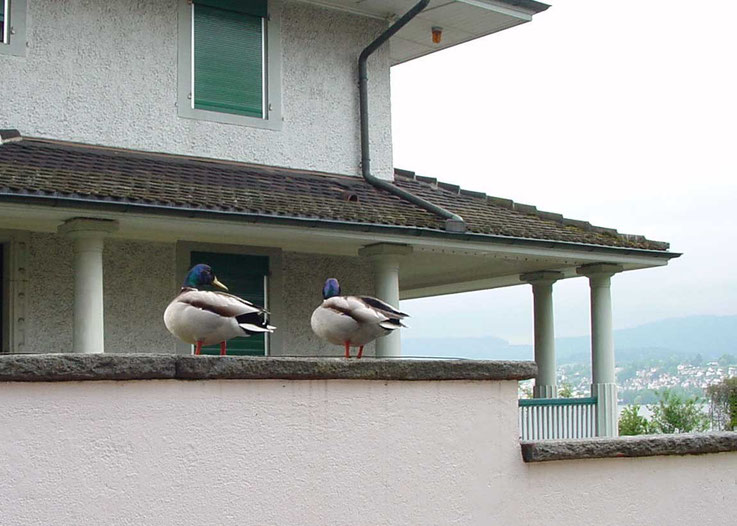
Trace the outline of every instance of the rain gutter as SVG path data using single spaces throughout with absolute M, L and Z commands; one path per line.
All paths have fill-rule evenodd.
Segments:
M 365 180 L 373 186 L 387 191 L 428 211 L 445 219 L 445 232 L 460 233 L 466 232 L 466 224 L 462 217 L 394 185 L 371 174 L 370 162 L 368 102 L 368 80 L 367 63 L 368 57 L 423 10 L 429 4 L 430 0 L 421 0 L 419 2 L 367 46 L 360 54 L 358 63 L 359 69 L 360 130 L 361 142 L 361 160 L 362 174 Z

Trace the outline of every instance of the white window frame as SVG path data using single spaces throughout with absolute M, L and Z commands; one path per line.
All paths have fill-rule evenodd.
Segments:
M 194 108 L 194 100 L 192 96 L 192 87 L 194 83 L 193 44 L 193 5 L 191 0 L 179 0 L 178 23 L 178 81 L 177 108 L 179 117 L 276 130 L 280 130 L 282 125 L 281 98 L 281 58 L 280 19 L 281 5 L 278 0 L 270 0 L 268 4 L 268 14 L 264 22 L 265 41 L 264 52 L 265 79 L 264 88 L 264 117 L 262 118 L 219 112 Z
M 4 40 L 0 42 L 0 55 L 8 55 L 25 57 L 27 48 L 26 27 L 27 0 L 0 0 L 5 6 L 5 25 Z

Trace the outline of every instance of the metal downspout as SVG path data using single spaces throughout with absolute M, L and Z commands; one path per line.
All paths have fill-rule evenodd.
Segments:
M 429 4 L 430 0 L 421 0 L 364 49 L 360 55 L 358 63 L 359 69 L 360 128 L 361 140 L 361 155 L 362 175 L 369 184 L 388 191 L 393 194 L 445 219 L 445 230 L 449 232 L 465 233 L 466 225 L 462 217 L 406 191 L 389 182 L 373 176 L 370 169 L 368 117 L 368 85 L 367 62 L 368 57 L 419 13 Z

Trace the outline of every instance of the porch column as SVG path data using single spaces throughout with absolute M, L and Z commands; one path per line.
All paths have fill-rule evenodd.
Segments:
M 399 271 L 401 259 L 412 252 L 412 247 L 407 245 L 382 243 L 362 247 L 359 251 L 359 255 L 371 259 L 374 267 L 375 289 L 377 298 L 389 304 L 395 308 L 399 309 Z M 400 331 L 396 330 L 389 334 L 376 340 L 376 357 L 395 357 L 401 355 L 401 338 Z
M 611 278 L 615 273 L 622 271 L 622 266 L 613 264 L 593 264 L 579 267 L 576 272 L 589 278 L 591 294 L 591 329 L 592 373 L 591 396 L 597 398 L 597 436 L 618 436 L 617 391 L 615 376 L 615 361 L 613 340 L 611 296 L 610 288 Z
M 541 271 L 521 275 L 520 279 L 532 285 L 534 308 L 534 348 L 535 360 L 538 370 L 533 391 L 533 398 L 557 398 L 556 372 L 552 286 L 554 282 L 563 277 L 563 273 L 552 271 Z
M 117 221 L 76 218 L 67 221 L 58 228 L 58 232 L 74 240 L 74 272 L 75 276 L 74 295 L 73 353 L 104 353 L 103 282 L 103 256 L 104 237 L 118 228 Z

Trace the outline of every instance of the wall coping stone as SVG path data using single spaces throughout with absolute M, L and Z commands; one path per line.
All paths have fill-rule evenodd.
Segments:
M 525 462 L 542 462 L 560 460 L 636 457 L 670 455 L 695 455 L 737 451 L 737 432 L 713 432 L 709 433 L 675 434 L 628 436 L 613 438 L 601 438 L 541 441 L 537 442 L 527 441 L 521 442 L 522 457 Z
M 493 361 L 450 359 L 377 359 L 370 358 L 354 359 L 337 358 L 210 356 L 136 353 L 126 354 L 65 354 L 14 354 L 0 355 L 0 382 L 41 382 L 95 380 L 140 380 L 163 379 L 193 380 L 252 379 L 320 380 L 329 379 L 426 381 L 447 380 L 521 380 L 535 377 L 537 370 L 533 361 Z

